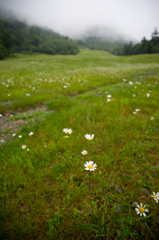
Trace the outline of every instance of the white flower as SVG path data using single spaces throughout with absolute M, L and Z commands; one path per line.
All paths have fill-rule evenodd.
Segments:
M 22 138 L 22 135 L 19 135 L 18 138 Z
M 27 149 L 27 151 L 30 151 L 30 149 Z
M 151 94 L 147 93 L 147 97 L 151 96 L 149 95 Z
M 159 192 L 155 194 L 155 192 L 153 192 L 153 195 L 149 195 L 154 198 L 154 199 L 158 204 L 159 196 Z
M 10 94 L 7 95 L 10 96 Z
M 128 83 L 132 85 L 134 83 L 132 81 L 128 81 L 130 82 Z
M 135 111 L 132 113 L 135 115 L 138 113 Z
M 72 129 L 64 128 L 63 131 L 64 132 L 68 134 L 71 134 L 73 132 Z
M 126 79 L 123 79 L 123 81 L 126 81 Z
M 136 97 L 135 93 L 134 95 L 133 93 L 133 97 Z
M 2 140 L 0 140 L 1 143 L 5 143 L 4 142 L 3 138 Z
M 16 136 L 16 133 L 13 133 L 12 136 Z
M 92 161 L 88 161 L 90 162 L 87 162 L 83 165 L 85 166 L 85 170 L 95 171 L 94 170 L 96 169 L 97 165 L 92 163 L 94 162 Z
M 31 136 L 35 133 L 31 132 L 27 135 Z
M 26 96 L 31 96 L 31 94 L 30 93 L 26 93 Z
M 26 145 L 22 145 L 22 149 L 26 149 Z
M 86 134 L 85 136 L 88 140 L 92 140 L 94 138 L 94 134 L 92 134 L 92 137 L 90 134 Z
M 140 109 L 135 109 L 136 112 L 140 111 Z
M 86 149 L 85 151 L 84 149 L 81 153 L 82 155 L 86 155 L 87 153 Z
M 107 102 L 110 102 L 111 101 L 110 97 L 108 100 L 107 98 Z
M 0 113 L 0 117 L 3 117 L 2 113 L 1 115 Z
M 107 95 L 107 98 L 111 98 L 111 95 Z
M 62 87 L 67 88 L 67 86 L 65 85 Z
M 149 210 L 144 208 L 147 206 L 145 204 L 144 207 L 142 203 L 141 202 L 139 206 L 137 203 L 137 207 L 139 208 L 135 208 L 135 209 L 138 215 L 139 213 L 141 218 L 143 214 L 144 217 L 146 217 L 146 216 L 145 212 L 149 212 Z
M 154 120 L 154 119 L 153 115 L 150 119 L 153 120 Z

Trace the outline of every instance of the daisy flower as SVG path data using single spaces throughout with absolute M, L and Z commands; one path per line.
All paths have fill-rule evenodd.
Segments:
M 19 135 L 18 138 L 22 138 L 22 135 Z
M 136 112 L 140 111 L 140 109 L 135 109 Z
M 0 141 L 2 143 L 5 141 L 3 139 L 1 140 Z
M 97 165 L 92 163 L 94 162 L 92 161 L 88 161 L 90 162 L 87 162 L 83 165 L 85 166 L 85 170 L 95 171 L 94 170 L 96 169 Z
M 154 119 L 153 115 L 150 119 L 153 120 L 154 120 Z
M 128 83 L 132 85 L 134 83 L 132 81 L 128 81 L 130 82 Z
M 126 79 L 123 79 L 123 81 L 126 81 Z
M 110 102 L 111 101 L 110 97 L 108 100 L 107 98 L 107 102 Z
M 64 132 L 68 134 L 71 134 L 73 132 L 72 129 L 64 128 L 63 131 Z
M 1 115 L 0 113 L 0 117 L 3 117 L 2 113 Z
M 86 134 L 85 136 L 88 140 L 92 140 L 94 138 L 94 134 L 92 134 L 92 137 L 90 134 Z
M 82 155 L 86 155 L 87 153 L 86 149 L 85 151 L 84 149 L 81 153 Z
M 111 98 L 111 95 L 107 95 L 107 98 Z
M 22 145 L 22 149 L 26 149 L 26 145 Z
M 135 111 L 132 113 L 135 115 L 138 113 Z
M 35 133 L 31 132 L 27 135 L 31 136 Z
M 141 218 L 143 214 L 144 217 L 146 217 L 146 216 L 145 212 L 149 212 L 149 210 L 144 208 L 147 206 L 145 204 L 144 207 L 142 203 L 141 202 L 139 206 L 137 203 L 137 207 L 139 208 L 135 208 L 135 209 L 138 215 L 139 213 Z
M 66 134 L 65 138 L 69 138 L 68 134 L 67 136 Z
M 134 95 L 133 93 L 133 97 L 136 97 L 135 93 Z
M 154 198 L 154 199 L 158 204 L 159 198 L 159 192 L 155 194 L 155 192 L 153 192 L 153 195 L 149 195 Z
M 147 93 L 147 97 L 151 96 L 149 95 L 151 94 Z
M 13 133 L 12 136 L 16 136 L 16 133 Z

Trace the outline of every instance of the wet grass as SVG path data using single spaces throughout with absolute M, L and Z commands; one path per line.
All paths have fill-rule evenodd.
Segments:
M 28 115 L 24 114 L 27 107 L 34 108 L 40 104 L 45 105 L 50 112 L 28 125 L 21 128 L 14 137 L 8 132 L 3 134 L 4 141 L 0 147 L 0 200 L 1 204 L 0 213 L 0 238 L 5 239 L 121 239 L 157 239 L 159 232 L 158 228 L 159 206 L 150 195 L 154 192 L 159 192 L 158 184 L 159 178 L 158 149 L 159 114 L 158 110 L 159 102 L 159 55 L 145 55 L 121 57 L 113 56 L 104 52 L 84 50 L 75 56 L 53 56 L 41 55 L 29 56 L 17 55 L 17 59 L 10 59 L 0 62 L 1 78 L 0 82 L 1 100 L 1 112 L 4 116 L 8 111 L 12 111 L 13 115 L 11 121 L 28 118 L 35 118 L 34 114 Z M 146 217 L 141 217 L 136 214 L 134 202 L 143 203 L 149 211 Z M 83 164 L 87 161 L 94 161 L 97 165 L 97 169 L 93 172 L 86 171 Z M 73 133 L 66 139 L 62 128 L 72 128 Z M 86 133 L 94 135 L 94 140 L 88 141 L 85 137 Z M 87 150 L 88 154 L 84 156 L 81 154 L 82 150 Z M 136 109 L 141 109 L 136 114 L 132 114 Z M 16 115 L 16 111 L 22 111 L 21 115 Z M 28 136 L 29 132 L 34 132 L 33 136 Z M 26 149 L 22 149 L 22 145 L 26 145 Z M 107 95 L 111 95 L 110 102 Z M 17 137 L 22 134 L 22 138 Z M 147 93 L 151 94 L 148 98 Z

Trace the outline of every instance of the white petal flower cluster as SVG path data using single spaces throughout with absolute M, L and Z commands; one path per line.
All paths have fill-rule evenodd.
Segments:
M 31 132 L 27 135 L 31 136 L 35 133 Z
M 86 139 L 91 140 L 93 140 L 94 136 L 94 134 L 90 135 L 91 134 L 87 134 L 85 135 Z
M 73 132 L 72 129 L 65 128 L 64 127 L 63 132 L 67 134 L 71 134 Z
M 85 170 L 92 171 L 94 171 L 96 169 L 97 165 L 94 163 L 93 165 L 93 161 L 89 161 L 89 162 L 86 161 L 85 165 L 84 163 L 85 169 Z
M 86 155 L 87 153 L 86 149 L 85 151 L 84 149 L 81 153 L 82 155 Z
M 149 195 L 154 198 L 154 199 L 158 204 L 159 198 L 159 192 L 157 193 L 153 192 L 153 195 Z
M 135 209 L 138 215 L 139 213 L 141 218 L 142 216 L 146 217 L 146 213 L 144 212 L 149 212 L 149 210 L 144 208 L 147 206 L 145 204 L 144 207 L 142 203 L 141 202 L 139 206 L 137 203 L 137 207 L 139 208 L 135 208 Z

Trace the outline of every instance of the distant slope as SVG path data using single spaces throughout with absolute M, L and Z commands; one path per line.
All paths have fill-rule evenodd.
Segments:
M 29 26 L 25 23 L 20 21 L 14 20 L 10 21 L 12 22 L 0 20 L 0 59 L 3 59 L 11 53 L 23 52 L 27 53 L 31 53 L 36 52 L 50 54 L 76 54 L 79 52 L 79 48 L 77 44 L 73 41 L 68 38 L 69 37 L 64 37 L 57 33 L 56 33 L 49 29 L 36 26 Z

